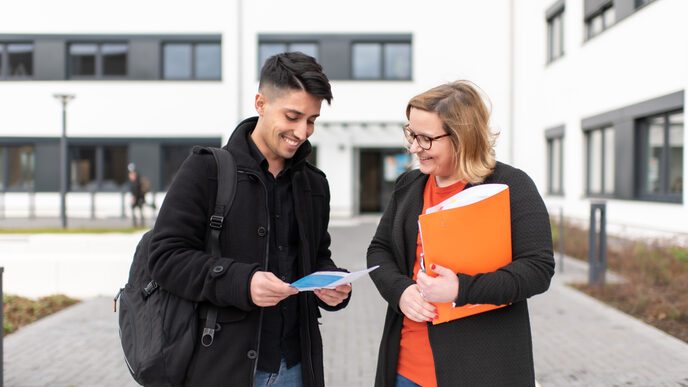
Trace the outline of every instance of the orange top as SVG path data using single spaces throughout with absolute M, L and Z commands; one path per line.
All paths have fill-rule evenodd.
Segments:
M 416 322 L 404 317 L 402 328 L 397 372 L 412 381 L 424 387 L 437 387 L 433 354 L 430 345 L 428 334 L 428 322 Z M 437 187 L 434 175 L 430 175 L 423 194 L 424 205 L 423 213 L 430 207 L 434 206 L 463 190 L 466 182 L 458 182 L 446 187 Z M 422 248 L 419 234 L 417 242 L 416 258 L 413 271 L 414 282 L 420 269 L 420 255 Z

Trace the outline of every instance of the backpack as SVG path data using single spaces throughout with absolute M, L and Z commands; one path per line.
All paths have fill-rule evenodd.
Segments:
M 150 192 L 151 188 L 150 180 L 147 178 L 142 176 L 141 178 L 140 176 L 140 189 L 141 193 L 145 195 L 146 193 Z
M 117 301 L 120 300 L 119 317 L 119 333 L 126 363 L 132 376 L 139 384 L 147 386 L 173 386 L 183 384 L 189 363 L 198 341 L 197 334 L 199 316 L 197 303 L 179 297 L 165 290 L 152 280 L 148 269 L 149 247 L 152 231 L 148 231 L 143 235 L 136 248 L 127 283 L 114 298 L 116 313 Z M 236 166 L 232 155 L 224 149 L 204 147 L 194 147 L 194 152 L 203 153 L 212 153 L 217 164 L 217 195 L 215 208 L 209 222 L 209 236 L 206 242 L 206 251 L 215 256 L 220 256 L 219 238 L 226 214 L 231 206 L 236 188 Z M 206 322 L 201 339 L 201 344 L 207 347 L 212 345 L 216 324 L 217 308 L 212 307 L 207 310 Z

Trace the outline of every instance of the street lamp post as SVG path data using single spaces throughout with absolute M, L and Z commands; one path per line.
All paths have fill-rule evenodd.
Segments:
M 64 229 L 67 227 L 66 206 L 67 178 L 67 148 L 66 125 L 66 107 L 68 102 L 75 98 L 75 95 L 65 94 L 54 94 L 53 96 L 62 102 L 62 132 L 60 142 L 60 212 L 62 228 Z

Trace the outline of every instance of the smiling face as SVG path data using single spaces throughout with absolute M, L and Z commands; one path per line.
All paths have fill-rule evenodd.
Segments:
M 415 140 L 410 146 L 410 152 L 418 157 L 421 173 L 435 176 L 437 184 L 439 187 L 450 185 L 462 179 L 459 171 L 454 162 L 453 154 L 454 150 L 452 146 L 451 138 L 448 136 L 432 141 L 431 149 L 427 150 L 422 149 Z M 417 135 L 424 135 L 430 137 L 436 137 L 446 133 L 443 127 L 441 119 L 437 113 L 415 108 L 411 108 L 409 116 L 409 128 Z
M 255 102 L 255 107 L 259 117 L 256 127 L 251 135 L 253 140 L 270 165 L 270 170 L 274 175 L 283 169 L 285 159 L 292 158 L 300 146 L 313 134 L 315 121 L 320 113 L 322 99 L 302 90 L 279 90 L 273 87 L 267 87 L 256 95 Z

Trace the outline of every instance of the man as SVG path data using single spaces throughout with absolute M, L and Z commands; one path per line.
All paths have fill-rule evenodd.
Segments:
M 237 163 L 236 195 L 221 235 L 222 257 L 213 257 L 204 252 L 208 221 L 213 212 L 217 183 L 215 162 L 212 156 L 196 150 L 183 164 L 167 194 L 154 229 L 150 250 L 150 274 L 162 287 L 185 298 L 219 307 L 214 343 L 210 347 L 197 346 L 187 372 L 187 386 L 260 386 L 318 386 L 324 386 L 322 342 L 318 326 L 319 309 L 339 310 L 348 304 L 351 285 L 300 293 L 288 285 L 302 276 L 318 270 L 339 270 L 330 258 L 328 225 L 329 219 L 329 187 L 324 174 L 305 160 L 312 148 L 307 139 L 312 133 L 324 99 L 330 104 L 332 96 L 329 81 L 316 60 L 302 53 L 284 53 L 269 58 L 262 69 L 258 93 L 255 97 L 255 108 L 259 117 L 248 118 L 238 125 L 225 148 L 231 152 Z
M 140 226 L 144 227 L 143 205 L 145 202 L 145 194 L 143 191 L 140 176 L 136 170 L 134 164 L 130 163 L 128 166 L 129 189 L 131 194 L 131 206 L 133 227 L 137 227 L 137 223 L 136 210 L 138 209 L 140 217 Z

